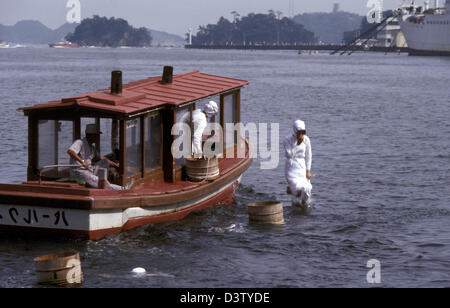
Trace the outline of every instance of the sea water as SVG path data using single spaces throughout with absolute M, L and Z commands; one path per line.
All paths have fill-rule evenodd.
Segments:
M 50 238 L 32 239 L 3 235 L 0 240 L 0 287 L 37 287 L 32 259 L 37 256 L 62 251 L 79 251 L 82 262 L 85 287 L 446 287 L 450 287 L 450 121 L 449 58 L 429 57 L 409 57 L 403 54 L 356 53 L 351 56 L 331 56 L 327 53 L 300 55 L 293 51 L 186 50 L 182 48 L 112 49 L 54 49 L 38 47 L 0 50 L 0 183 L 19 183 L 26 180 L 27 156 L 27 119 L 17 108 L 109 87 L 110 71 L 123 70 L 124 83 L 162 74 L 163 65 L 173 65 L 175 74 L 196 71 L 247 80 L 251 83 L 242 92 L 241 114 L 243 123 L 279 123 L 279 164 L 275 169 L 262 170 L 259 156 L 243 177 L 233 204 L 193 213 L 181 221 L 146 226 L 96 241 L 55 239 Z M 292 124 L 295 119 L 305 120 L 313 151 L 312 168 L 312 210 L 306 214 L 292 206 L 292 200 L 286 193 L 282 139 L 292 133 Z M 247 203 L 277 199 L 284 203 L 285 225 L 266 227 L 249 225 L 247 213 Z M 370 260 L 377 260 L 382 281 L 370 280 L 367 275 L 372 269 Z M 130 272 L 137 267 L 146 268 L 146 275 L 138 277 Z

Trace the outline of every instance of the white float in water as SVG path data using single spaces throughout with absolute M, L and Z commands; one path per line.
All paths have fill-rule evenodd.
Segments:
M 145 269 L 141 267 L 136 267 L 138 268 L 134 268 L 132 271 L 133 274 L 141 275 L 146 273 L 146 270 Z

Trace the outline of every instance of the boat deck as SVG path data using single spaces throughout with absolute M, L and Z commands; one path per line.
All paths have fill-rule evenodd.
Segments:
M 220 177 L 218 179 L 199 182 L 183 181 L 180 180 L 173 183 L 166 182 L 162 180 L 138 185 L 129 190 L 119 191 L 84 187 L 76 183 L 63 183 L 48 181 L 42 181 L 40 185 L 38 181 L 30 181 L 19 184 L 0 184 L 0 202 L 4 204 L 31 204 L 38 206 L 56 207 L 61 206 L 61 200 L 64 200 L 64 206 L 68 208 L 89 209 L 101 209 L 138 206 L 157 206 L 176 201 L 181 202 L 186 199 L 193 198 L 205 193 L 205 191 L 217 189 L 226 182 L 234 178 L 250 165 L 252 160 L 247 157 L 245 158 L 227 158 L 219 160 Z
M 76 183 L 64 183 L 52 181 L 42 181 L 40 185 L 38 181 L 28 181 L 21 184 L 0 184 L 0 194 L 7 192 L 10 193 L 16 191 L 21 193 L 25 192 L 46 193 L 52 194 L 57 193 L 70 195 L 89 196 L 102 196 L 106 195 L 110 196 L 113 192 L 119 195 L 127 195 L 139 193 L 152 194 L 156 195 L 161 194 L 174 193 L 189 190 L 210 183 L 210 181 L 196 182 L 178 180 L 173 183 L 166 182 L 162 180 L 137 185 L 130 190 L 122 191 L 116 191 L 85 187 Z M 219 165 L 220 175 L 222 176 L 226 174 L 244 160 L 243 158 L 229 158 L 225 159 L 219 159 Z

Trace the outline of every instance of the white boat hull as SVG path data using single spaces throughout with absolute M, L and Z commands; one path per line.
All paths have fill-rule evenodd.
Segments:
M 406 21 L 401 21 L 401 27 L 409 48 L 419 50 L 439 51 L 450 52 L 450 22 L 445 24 L 417 24 Z M 442 22 L 449 20 L 448 15 L 443 15 L 433 19 L 434 20 L 442 20 Z
M 60 231 L 69 231 L 69 233 L 87 235 L 91 239 L 101 238 L 104 234 L 115 233 L 114 230 L 118 232 L 144 224 L 148 220 L 150 224 L 153 218 L 162 217 L 185 212 L 184 216 L 195 208 L 210 204 L 211 200 L 218 201 L 233 192 L 240 182 L 242 174 L 219 189 L 194 199 L 165 206 L 137 207 L 99 210 L 87 210 L 64 208 L 57 208 L 33 206 L 0 204 L 0 225 L 3 227 L 15 227 L 28 229 L 32 229 Z
M 450 4 L 448 0 L 446 6 L 435 10 L 422 13 L 416 13 L 417 7 L 414 7 L 414 11 L 408 11 L 405 6 L 399 10 L 400 14 L 399 19 L 400 25 L 408 46 L 410 49 L 420 51 L 441 52 L 446 53 L 450 52 Z

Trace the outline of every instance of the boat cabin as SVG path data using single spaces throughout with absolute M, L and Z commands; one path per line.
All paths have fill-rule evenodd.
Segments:
M 101 129 L 100 142 L 95 145 L 98 153 L 118 163 L 119 169 L 109 173 L 109 182 L 125 187 L 129 182 L 142 183 L 157 181 L 173 182 L 182 180 L 183 159 L 175 159 L 172 154 L 172 145 L 177 136 L 172 134 L 172 126 L 188 116 L 192 128 L 192 113 L 196 108 L 200 108 L 210 100 L 216 101 L 219 107 L 218 115 L 213 120 L 225 128 L 225 123 L 240 123 L 240 89 L 249 83 L 246 81 L 206 74 L 196 71 L 179 75 L 173 75 L 173 67 L 164 67 L 163 75 L 122 85 L 122 71 L 113 71 L 111 75 L 111 88 L 83 94 L 21 109 L 28 118 L 28 150 L 29 154 L 27 175 L 28 181 L 44 180 L 55 181 L 69 177 L 70 159 L 67 151 L 74 141 L 85 137 L 85 126 L 94 122 Z M 221 138 L 219 147 L 225 152 L 231 147 L 235 147 L 238 138 L 232 138 L 234 144 L 226 144 L 226 138 Z M 234 133 L 226 131 L 222 134 Z

